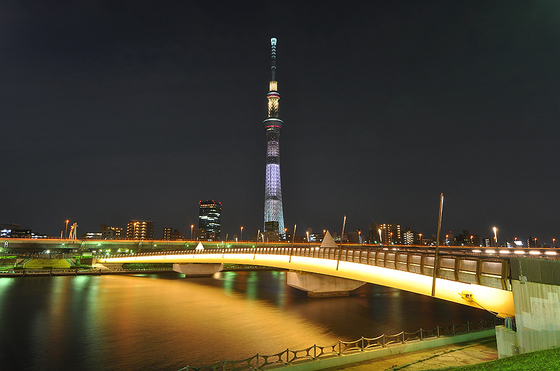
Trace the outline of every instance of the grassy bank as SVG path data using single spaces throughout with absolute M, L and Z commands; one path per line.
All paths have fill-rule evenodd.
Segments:
M 560 348 L 554 348 L 550 349 L 523 354 L 488 362 L 465 366 L 440 369 L 436 369 L 439 371 L 443 370 L 464 371 L 533 371 L 560 370 Z

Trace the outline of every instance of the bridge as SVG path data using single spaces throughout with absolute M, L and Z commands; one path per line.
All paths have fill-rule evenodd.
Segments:
M 402 247 L 374 247 L 353 249 L 333 247 L 294 247 L 218 248 L 114 255 L 98 258 L 98 263 L 108 266 L 121 265 L 125 263 L 174 263 L 174 269 L 187 275 L 210 274 L 221 270 L 223 264 L 237 264 L 265 266 L 289 270 L 288 284 L 306 291 L 315 296 L 351 290 L 366 282 L 390 287 L 430 296 L 432 291 L 435 254 L 434 249 L 406 248 Z M 445 300 L 487 310 L 501 317 L 511 317 L 515 315 L 511 288 L 509 262 L 506 257 L 496 256 L 497 250 L 486 252 L 479 249 L 443 248 L 438 258 L 438 270 L 435 283 L 435 297 Z M 530 251 L 516 249 L 517 255 L 530 255 Z M 350 280 L 358 284 L 346 282 Z
M 369 283 L 391 287 L 424 295 L 432 295 L 437 298 L 486 310 L 506 319 L 506 326 L 496 326 L 496 334 L 499 356 L 502 357 L 560 346 L 560 318 L 557 314 L 560 310 L 560 264 L 557 251 L 549 248 L 538 249 L 460 248 L 445 247 L 437 251 L 424 247 L 371 247 L 357 248 L 333 246 L 308 247 L 266 246 L 250 248 L 201 248 L 179 251 L 153 252 L 99 257 L 99 264 L 120 265 L 127 263 L 174 263 L 174 270 L 188 275 L 211 274 L 222 269 L 224 264 L 241 264 L 273 267 L 290 270 L 287 274 L 287 284 L 306 291 L 313 296 L 344 292 L 354 289 L 365 283 Z
M 500 357 L 560 346 L 560 273 L 559 250 L 548 248 L 500 248 L 440 247 L 437 256 L 434 247 L 422 246 L 337 245 L 333 242 L 329 245 L 314 246 L 310 244 L 268 243 L 238 243 L 208 242 L 203 249 L 195 249 L 196 241 L 77 240 L 71 243 L 66 240 L 5 239 L 0 241 L 0 254 L 20 251 L 41 251 L 47 248 L 57 252 L 70 252 L 93 251 L 98 264 L 108 267 L 131 263 L 173 263 L 174 270 L 188 275 L 209 275 L 222 269 L 224 264 L 239 264 L 272 267 L 288 270 L 287 285 L 307 291 L 310 296 L 347 292 L 367 282 L 430 296 L 435 281 L 434 297 L 474 307 L 484 309 L 508 319 L 509 326 L 496 326 L 496 335 Z M 112 254 L 116 251 L 128 251 L 128 254 Z

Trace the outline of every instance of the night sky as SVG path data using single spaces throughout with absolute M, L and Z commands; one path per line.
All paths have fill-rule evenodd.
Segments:
M 282 184 L 285 224 L 303 235 L 308 227 L 317 232 L 327 229 L 340 233 L 344 214 L 347 218 L 346 230 L 367 230 L 370 223 L 398 223 L 429 236 L 436 233 L 440 192 L 445 196 L 442 231 L 457 234 L 464 230 L 490 238 L 496 225 L 499 240 L 535 236 L 545 243 L 560 237 L 557 213 L 559 203 L 560 75 L 560 5 L 551 1 L 357 1 L 198 2 L 124 1 L 33 1 L 5 0 L 0 3 L 0 150 L 2 162 L 0 223 L 17 223 L 38 233 L 59 236 L 66 219 L 78 223 L 78 235 L 99 229 L 101 224 L 125 227 L 129 219 L 154 220 L 156 238 L 167 225 L 190 235 L 190 224 L 198 225 L 198 200 L 214 199 L 222 202 L 222 235 L 231 238 L 244 226 L 244 239 L 263 227 L 266 136 L 262 123 L 267 114 L 267 95 L 270 76 L 270 37 L 278 38 L 277 78 L 280 95 L 280 116 L 285 123 L 280 139 Z

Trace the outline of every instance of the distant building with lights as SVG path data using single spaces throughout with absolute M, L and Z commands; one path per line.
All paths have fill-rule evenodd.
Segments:
M 9 238 L 30 238 L 33 234 L 31 229 L 22 228 L 20 224 L 11 223 L 9 224 L 0 224 L 0 237 Z
M 481 236 L 477 234 L 472 234 L 467 230 L 463 230 L 463 233 L 458 235 L 454 236 L 453 241 L 453 245 L 464 246 L 476 246 L 480 247 L 482 244 Z
M 153 221 L 132 220 L 127 224 L 126 235 L 126 239 L 142 240 L 149 239 L 153 239 L 153 235 L 154 225 Z
M 166 240 L 182 240 L 185 238 L 184 237 L 181 232 L 177 229 L 173 229 L 172 227 L 164 227 L 163 232 L 163 239 Z
M 110 226 L 108 227 L 105 225 L 101 225 L 100 231 L 102 236 L 100 237 L 103 239 L 123 239 L 124 237 L 124 228 L 120 227 L 114 227 Z
M 102 233 L 100 232 L 85 232 L 81 237 L 81 239 L 93 239 L 97 240 L 102 239 Z
M 222 203 L 211 200 L 199 201 L 199 231 L 195 231 L 195 238 L 210 241 L 221 239 L 221 215 Z M 198 236 L 199 232 L 201 236 Z
M 348 234 L 348 241 L 349 243 L 362 244 L 363 242 L 361 232 L 359 229 L 354 230 L 356 231 L 349 231 Z
M 396 244 L 402 244 L 404 243 L 400 224 L 384 224 L 377 223 L 369 225 L 369 231 L 368 242 L 372 244 L 376 244 L 380 243 L 385 245 Z

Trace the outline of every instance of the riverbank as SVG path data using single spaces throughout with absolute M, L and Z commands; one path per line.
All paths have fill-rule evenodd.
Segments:
M 168 267 L 163 267 L 159 268 L 155 267 L 148 267 L 144 268 L 140 267 L 117 269 L 101 269 L 93 267 L 91 268 L 82 268 L 52 269 L 18 269 L 0 270 L 0 277 L 15 277 L 38 276 L 66 276 L 89 275 L 131 274 L 147 274 L 167 272 L 174 272 L 170 263 Z M 226 265 L 222 271 L 243 271 L 250 270 L 267 271 L 274 270 L 278 271 L 279 269 L 268 267 L 258 266 Z M 134 264 L 140 266 L 142 264 Z
M 67 276 L 90 275 L 101 275 L 124 274 L 137 274 L 141 273 L 144 274 L 168 272 L 173 272 L 173 270 L 164 268 L 165 269 L 93 269 L 68 269 L 38 270 L 28 270 L 24 269 L 22 270 L 0 271 L 0 277 L 15 277 L 48 276 Z

